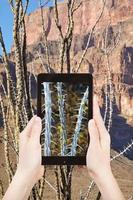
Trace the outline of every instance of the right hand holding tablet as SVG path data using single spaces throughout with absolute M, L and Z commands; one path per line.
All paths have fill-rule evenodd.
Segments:
M 93 106 L 94 114 L 93 119 L 90 120 L 88 126 L 90 138 L 90 142 L 86 157 L 87 167 L 90 175 L 97 185 L 102 195 L 103 200 L 124 200 L 124 197 L 122 193 L 112 172 L 110 162 L 110 145 L 111 141 L 110 136 L 107 130 L 106 129 L 101 115 L 96 96 L 95 95 Z
M 92 178 L 96 178 L 94 177 L 99 175 L 99 174 L 107 172 L 111 170 L 110 163 L 110 136 L 106 129 L 101 115 L 96 96 L 94 96 L 93 111 L 94 112 L 93 119 L 90 120 L 88 125 L 88 129 L 90 137 L 90 142 L 88 150 L 86 160 L 87 158 L 87 166 L 89 173 Z

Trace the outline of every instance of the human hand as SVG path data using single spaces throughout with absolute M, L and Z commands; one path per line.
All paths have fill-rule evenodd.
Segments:
M 93 117 L 94 118 L 89 121 L 88 128 L 90 136 L 90 142 L 86 157 L 87 165 L 88 170 L 91 177 L 94 180 L 98 187 L 102 195 L 103 200 L 125 200 L 125 199 L 114 176 L 113 175 L 110 164 L 110 142 L 111 144 L 110 136 L 107 130 L 106 129 L 101 115 L 96 96 L 95 96 L 94 100 L 93 109 L 94 113 Z M 112 196 L 112 192 L 113 190 L 113 194 Z
M 87 163 L 87 167 L 90 175 L 94 180 L 98 177 L 101 176 L 108 174 L 110 174 L 111 170 L 110 161 L 110 136 L 108 132 L 105 127 L 100 111 L 97 100 L 97 99 L 96 95 L 94 98 L 93 109 L 94 114 L 93 115 L 93 119 L 90 120 L 88 124 L 88 129 L 90 137 L 90 142 L 89 147 L 87 153 L 86 159 Z
M 40 135 L 42 127 L 41 120 L 38 116 L 34 116 L 29 122 L 25 129 L 20 133 L 19 148 L 19 160 L 16 172 L 5 194 L 3 198 L 3 200 L 24 200 L 28 199 L 29 196 L 32 188 L 37 181 L 42 177 L 44 172 L 44 168 L 41 164 L 41 154 Z
M 43 175 L 44 171 L 44 167 L 41 164 L 41 152 L 40 137 L 42 126 L 41 120 L 39 117 L 35 116 L 29 121 L 29 122 L 24 130 L 20 133 L 19 150 L 19 160 L 17 168 L 17 174 L 21 175 L 26 178 L 26 180 L 30 182 L 30 184 L 34 185 Z

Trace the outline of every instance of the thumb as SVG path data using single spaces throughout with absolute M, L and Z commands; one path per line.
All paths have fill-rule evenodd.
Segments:
M 37 145 L 39 143 L 40 145 L 40 136 L 42 128 L 42 122 L 40 117 L 36 117 L 34 121 L 34 122 L 31 133 L 31 139 L 34 140 L 34 141 Z
M 19 133 L 23 136 L 26 137 L 26 138 L 31 136 L 32 126 L 33 128 L 34 120 L 36 119 L 36 115 L 32 117 L 25 128 L 22 132 L 23 133 Z
M 92 120 L 89 120 L 88 127 L 88 129 L 90 137 L 90 144 L 94 144 L 99 143 L 99 135 L 97 127 L 94 119 L 90 119 Z
M 44 174 L 44 166 L 41 166 L 40 173 L 38 175 L 38 180 L 42 178 Z

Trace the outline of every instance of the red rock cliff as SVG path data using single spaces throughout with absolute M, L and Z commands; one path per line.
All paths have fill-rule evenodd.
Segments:
M 75 12 L 74 19 L 74 35 L 78 34 L 79 35 L 83 35 L 87 34 L 95 23 L 100 14 L 102 10 L 103 4 L 101 0 L 92 0 L 88 1 L 83 1 L 83 2 L 79 9 Z M 107 26 L 111 17 L 111 25 L 116 25 L 120 22 L 124 22 L 124 21 L 133 19 L 133 0 L 118 0 L 113 1 L 109 1 L 108 0 L 104 9 L 103 15 L 100 21 L 97 26 L 97 29 Z M 26 17 L 27 40 L 29 46 L 30 45 L 36 43 L 40 38 L 42 34 L 41 18 L 41 14 L 40 9 L 38 9 Z M 54 8 L 45 8 L 44 11 L 45 26 L 47 31 L 48 39 L 49 40 L 57 40 L 59 37 L 58 31 L 55 24 L 54 15 Z M 62 26 L 63 31 L 65 34 L 67 23 L 66 21 L 67 17 L 67 13 L 66 4 L 62 3 L 58 5 L 60 22 Z
M 107 42 L 110 49 L 112 48 L 113 50 L 110 55 L 109 59 L 110 63 L 109 64 L 112 70 L 113 77 L 113 82 L 115 90 L 115 95 L 118 107 L 123 114 L 129 116 L 133 116 L 133 97 L 132 99 L 133 91 L 133 45 L 132 41 L 133 35 L 133 0 L 108 0 L 104 9 L 102 17 L 97 25 L 85 58 L 81 67 L 80 71 L 85 72 L 89 71 L 94 73 L 94 77 L 95 89 L 100 92 L 106 82 L 104 77 L 107 72 L 107 61 L 104 56 L 102 52 L 104 48 L 104 39 L 106 27 L 109 27 L 107 38 Z M 74 68 L 77 65 L 87 42 L 88 35 L 101 13 L 103 6 L 102 0 L 91 0 L 89 1 L 83 1 L 83 3 L 75 13 L 74 18 L 74 34 L 72 48 L 71 64 Z M 42 39 L 41 13 L 40 8 L 26 17 L 27 43 L 29 47 L 29 51 L 33 54 L 35 53 L 34 49 L 41 48 L 37 46 Z M 55 24 L 54 15 L 54 8 L 44 8 L 44 19 L 47 36 L 49 41 L 52 46 L 52 50 L 51 51 L 54 56 L 53 66 L 55 71 L 59 71 L 57 59 L 59 51 L 57 50 L 59 49 L 58 44 L 59 34 Z M 67 23 L 67 11 L 65 2 L 58 5 L 60 22 L 62 26 L 63 31 L 65 34 Z M 40 73 L 44 70 L 37 59 L 34 63 L 34 68 L 36 73 Z M 44 65 L 46 61 L 44 58 Z M 53 42 L 57 41 L 57 43 Z

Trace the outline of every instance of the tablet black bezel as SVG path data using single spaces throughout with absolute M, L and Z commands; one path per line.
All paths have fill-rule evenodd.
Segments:
M 89 73 L 77 73 L 79 74 L 73 73 L 69 74 L 61 73 L 63 74 L 55 73 L 51 74 L 45 73 L 41 73 L 43 74 L 39 74 L 37 80 L 37 115 L 42 118 L 41 111 L 41 83 L 44 82 L 61 82 L 80 83 L 84 83 L 89 85 L 89 97 L 88 101 L 89 105 L 88 114 L 88 122 L 91 118 L 92 120 L 93 112 L 93 79 L 91 74 Z M 86 165 L 86 156 L 42 156 L 42 165 Z M 88 135 L 88 146 L 89 144 L 89 133 Z

